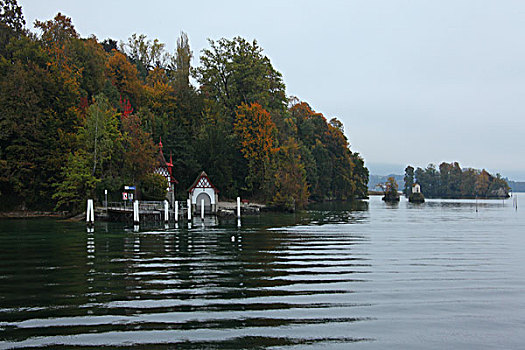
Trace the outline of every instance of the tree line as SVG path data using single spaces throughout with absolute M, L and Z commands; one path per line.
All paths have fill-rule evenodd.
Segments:
M 50 209 L 73 211 L 81 209 L 87 197 L 102 198 L 105 189 L 116 198 L 124 185 L 136 185 L 146 198 L 162 185 L 152 171 L 158 164 L 158 143 L 162 139 L 164 155 L 173 154 L 173 174 L 178 179 L 177 198 L 185 198 L 187 189 L 200 171 L 205 170 L 220 190 L 222 198 L 242 197 L 263 201 L 282 208 L 301 208 L 310 200 L 347 199 L 367 197 L 368 170 L 359 154 L 351 151 L 341 122 L 336 117 L 329 120 L 311 108 L 306 102 L 287 96 L 283 79 L 255 40 L 251 42 L 239 37 L 209 41 L 209 47 L 201 51 L 199 67 L 191 67 L 192 52 L 187 35 L 180 33 L 174 52 L 167 52 L 163 43 L 135 33 L 123 43 L 110 38 L 100 41 L 94 36 L 82 38 L 75 29 L 71 19 L 59 13 L 51 20 L 35 22 L 36 34 L 26 29 L 22 10 L 15 0 L 0 0 L 0 209 Z
M 421 192 L 428 198 L 495 198 L 508 197 L 509 187 L 507 181 L 502 178 L 500 174 L 492 175 L 484 169 L 480 170 L 469 168 L 462 169 L 458 162 L 448 163 L 444 162 L 439 165 L 438 170 L 434 164 L 429 164 L 425 169 L 419 168 L 415 169 L 410 165 L 406 167 L 404 179 L 405 184 L 403 192 L 407 197 L 411 192 L 414 183 L 418 183 L 421 187 Z

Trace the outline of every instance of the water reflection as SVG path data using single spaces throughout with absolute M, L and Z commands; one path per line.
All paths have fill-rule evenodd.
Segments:
M 478 216 L 472 212 L 472 203 L 430 201 L 419 207 L 401 201 L 394 211 L 379 200 L 372 198 L 367 202 L 338 204 L 334 203 L 312 205 L 308 211 L 287 215 L 269 213 L 256 217 L 244 217 L 240 228 L 236 218 L 201 224 L 200 220 L 190 227 L 183 223 L 157 227 L 142 225 L 138 231 L 115 224 L 97 225 L 94 233 L 86 233 L 84 225 L 38 221 L 0 226 L 0 348 L 27 347 L 114 347 L 235 348 L 296 347 L 343 348 L 373 342 L 379 348 L 423 347 L 418 339 L 437 343 L 436 334 L 445 334 L 446 343 L 455 336 L 444 331 L 447 327 L 478 335 L 476 322 L 495 314 L 513 324 L 521 325 L 517 298 L 524 281 L 515 277 L 512 266 L 521 266 L 522 254 L 512 251 L 524 240 L 516 232 L 523 229 L 523 222 L 513 208 L 487 202 Z M 503 332 L 506 339 L 514 339 L 511 334 Z M 508 210 L 513 216 L 501 216 Z
M 257 346 L 305 344 L 314 342 L 357 341 L 342 332 L 330 332 L 331 336 L 307 336 L 309 327 L 322 328 L 329 324 L 342 325 L 366 320 L 347 312 L 358 305 L 344 297 L 352 293 L 350 285 L 366 281 L 358 275 L 368 264 L 352 255 L 352 246 L 361 241 L 344 233 L 326 232 L 322 238 L 314 238 L 311 233 L 284 229 L 268 231 L 269 227 L 293 227 L 299 223 L 314 224 L 359 221 L 363 216 L 355 214 L 353 205 L 338 211 L 334 205 L 326 207 L 319 206 L 310 212 L 287 215 L 272 213 L 262 217 L 243 218 L 243 225 L 239 227 L 237 219 L 199 222 L 187 227 L 151 228 L 144 226 L 125 231 L 115 224 L 105 225 L 107 231 L 97 226 L 95 232 L 86 234 L 80 255 L 74 240 L 82 236 L 72 231 L 68 237 L 76 238 L 65 247 L 74 255 L 55 264 L 59 269 L 73 273 L 76 277 L 60 282 L 50 295 L 55 301 L 37 299 L 42 306 L 38 313 L 10 311 L 10 318 L 2 318 L 4 340 L 13 346 L 102 345 L 113 339 L 108 345 L 167 343 L 181 347 L 230 346 L 251 344 Z M 76 280 L 74 293 L 66 299 L 59 297 L 72 280 Z M 42 252 L 40 260 L 49 261 L 52 255 Z M 56 236 L 56 232 L 47 232 L 45 239 Z M 366 205 L 361 205 L 359 210 L 366 211 Z

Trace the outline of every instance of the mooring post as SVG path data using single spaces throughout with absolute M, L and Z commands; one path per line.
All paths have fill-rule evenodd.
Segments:
M 201 201 L 201 220 L 204 220 L 204 216 L 205 212 L 204 207 L 205 200 L 203 198 Z
M 135 200 L 133 204 L 134 224 L 138 226 L 139 224 L 140 219 L 139 218 L 139 201 L 137 200 Z
M 93 199 L 88 199 L 87 202 L 86 218 L 86 222 L 88 226 L 92 226 L 94 223 L 94 216 Z
M 241 214 L 241 201 L 240 197 L 237 197 L 237 216 L 240 220 Z
M 191 203 L 191 199 L 188 199 L 187 202 L 187 217 L 189 222 L 191 222 L 191 217 L 192 215 L 191 210 L 192 212 Z
M 178 201 L 175 201 L 175 222 L 178 222 L 178 211 L 179 207 L 178 205 Z
M 168 223 L 169 219 L 169 215 L 168 206 L 169 204 L 167 200 L 165 200 L 164 203 L 164 219 L 165 223 Z

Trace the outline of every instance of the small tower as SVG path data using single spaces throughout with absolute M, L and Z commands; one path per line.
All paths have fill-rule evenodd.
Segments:
M 159 153 L 157 157 L 157 166 L 154 171 L 154 173 L 158 174 L 166 178 L 167 184 L 167 198 L 171 205 L 174 206 L 175 191 L 175 187 L 178 182 L 174 177 L 172 172 L 173 164 L 171 152 L 170 153 L 170 160 L 168 163 L 165 159 L 163 152 L 163 145 L 161 139 L 159 139 Z
M 421 192 L 421 189 L 419 184 L 415 183 L 412 188 L 412 193 L 410 194 L 408 198 L 409 202 L 414 203 L 424 203 L 425 201 L 424 196 Z

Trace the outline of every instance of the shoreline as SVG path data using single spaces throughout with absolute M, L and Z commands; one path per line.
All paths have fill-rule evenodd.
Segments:
M 0 219 L 21 219 L 44 218 L 49 218 L 64 219 L 68 217 L 64 212 L 40 211 L 33 211 L 27 210 L 23 211 L 21 210 L 16 211 L 0 212 Z

